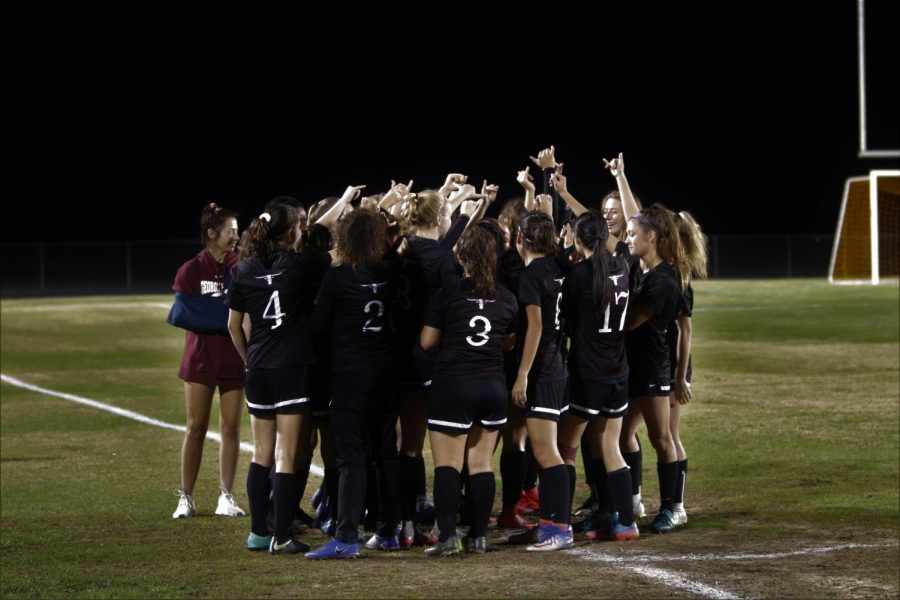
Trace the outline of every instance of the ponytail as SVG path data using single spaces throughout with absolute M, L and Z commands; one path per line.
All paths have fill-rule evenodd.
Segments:
M 594 211 L 589 211 L 579 216 L 574 222 L 573 229 L 576 237 L 582 246 L 593 249 L 591 258 L 593 278 L 592 287 L 592 298 L 598 315 L 602 316 L 612 299 L 612 289 L 609 279 L 608 263 L 611 257 L 606 245 L 609 234 L 607 222 Z

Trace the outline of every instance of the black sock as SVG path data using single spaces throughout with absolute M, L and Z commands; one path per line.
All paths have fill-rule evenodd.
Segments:
M 330 516 L 336 521 L 338 512 L 339 471 L 337 467 L 326 467 L 324 470 L 324 478 L 325 494 L 327 498 Z
M 275 511 L 275 523 L 274 532 L 275 540 L 279 543 L 283 543 L 289 540 L 289 527 L 293 519 L 295 509 L 298 502 L 298 493 L 297 481 L 293 474 L 276 472 L 273 481 L 273 492 Z
M 677 504 L 683 504 L 686 481 L 686 476 L 688 468 L 688 460 L 686 459 L 678 462 L 678 475 L 673 502 Z
M 459 492 L 460 473 L 452 467 L 443 466 L 435 468 L 434 475 L 434 499 L 436 519 L 440 532 L 439 541 L 443 542 L 455 535 Z
M 566 465 L 568 476 L 568 486 L 567 490 L 568 496 L 566 503 L 567 508 L 566 512 L 569 517 L 571 516 L 571 507 L 574 495 L 576 484 L 576 469 L 574 465 Z M 566 521 L 568 524 L 569 520 Z
M 595 474 L 599 478 L 596 483 L 598 507 L 600 511 L 605 511 L 609 512 L 613 510 L 614 505 L 611 499 L 611 491 L 609 487 L 605 465 L 602 458 L 593 461 L 597 463 L 592 470 L 594 470 Z
M 416 499 L 417 497 L 426 495 L 426 487 L 425 464 L 423 457 L 415 457 L 410 460 L 415 461 L 415 467 L 413 471 L 413 487 Z
M 500 457 L 500 471 L 502 486 L 503 505 L 516 504 L 520 498 L 523 487 L 526 453 L 522 451 L 504 451 Z
M 636 452 L 631 452 L 623 453 L 623 457 L 626 464 L 631 470 L 632 487 L 631 492 L 634 495 L 639 494 L 642 483 L 642 452 L 640 449 Z
M 566 506 L 568 490 L 568 471 L 565 464 L 561 464 L 540 471 L 540 480 L 539 493 L 541 506 L 540 511 L 542 519 L 558 523 L 568 523 L 569 515 L 569 510 Z
M 539 467 L 533 453 L 530 441 L 526 445 L 526 458 L 524 478 L 522 489 L 527 490 L 534 488 L 537 483 Z
M 611 510 L 618 511 L 618 522 L 626 527 L 631 526 L 634 522 L 633 504 L 631 493 L 631 473 L 627 466 L 607 474 L 608 486 L 612 500 Z
M 595 485 L 599 482 L 595 479 L 595 475 L 589 467 L 593 459 L 592 453 L 590 447 L 590 442 L 588 434 L 588 428 L 586 428 L 584 434 L 582 435 L 580 448 L 582 460 L 585 470 L 585 478 L 588 485 Z
M 492 471 L 470 475 L 468 493 L 473 509 L 473 523 L 467 535 L 472 538 L 485 536 L 495 495 L 496 488 L 495 477 Z
M 399 458 L 395 455 L 382 456 L 376 470 L 378 506 L 378 513 L 377 533 L 383 537 L 387 538 L 395 535 L 395 530 L 400 518 L 398 491 L 399 487 Z
M 678 475 L 678 461 L 674 461 L 670 463 L 657 463 L 660 491 L 660 510 L 665 509 L 671 510 L 673 506 L 673 501 Z
M 416 484 L 415 470 L 418 464 L 413 457 L 405 456 L 400 456 L 400 500 L 401 518 L 405 521 L 410 521 L 414 519 L 417 493 L 415 488 Z
M 249 502 L 251 521 L 251 531 L 257 535 L 264 536 L 272 535 L 266 522 L 271 490 L 271 481 L 269 477 L 269 468 L 250 462 L 247 478 L 247 493 Z
M 302 462 L 302 464 L 296 466 L 295 477 L 297 481 L 298 491 L 298 496 L 301 500 L 305 494 L 305 490 L 308 484 L 309 472 L 312 460 L 312 452 L 308 456 L 308 460 Z

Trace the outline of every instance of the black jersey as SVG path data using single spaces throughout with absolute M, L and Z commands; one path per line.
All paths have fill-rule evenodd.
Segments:
M 496 298 L 487 298 L 474 293 L 471 279 L 466 278 L 461 281 L 458 291 L 443 290 L 433 297 L 425 314 L 423 325 L 442 330 L 440 347 L 435 367 L 435 376 L 446 377 L 450 376 L 503 374 L 503 337 L 516 331 L 517 323 L 518 304 L 512 293 L 498 283 Z
M 674 378 L 677 365 L 678 355 L 678 345 L 679 331 L 676 323 L 677 319 L 683 316 L 691 317 L 693 308 L 693 288 L 689 285 L 679 299 L 678 309 L 675 318 L 668 328 L 666 339 L 668 344 L 672 376 Z M 689 355 L 686 373 L 687 382 L 691 382 L 692 368 Z
M 458 288 L 460 276 L 453 254 L 453 248 L 461 236 L 469 220 L 465 215 L 455 220 L 444 238 L 439 241 L 415 236 L 411 236 L 408 240 L 409 251 L 403 257 L 417 263 L 421 271 L 421 279 L 419 283 L 422 287 L 421 297 L 423 297 L 426 305 L 437 291 L 443 288 L 452 290 Z M 425 306 L 421 306 L 419 315 L 424 311 Z
M 227 302 L 230 309 L 250 315 L 252 328 L 247 347 L 247 369 L 269 369 L 315 363 L 316 359 L 310 322 L 315 290 L 329 264 L 330 258 L 326 255 L 308 253 L 298 254 L 292 251 L 281 251 L 270 257 L 269 264 L 265 264 L 257 257 L 250 257 L 238 263 Z
M 385 265 L 355 270 L 347 265 L 341 265 L 328 271 L 323 279 L 316 302 L 313 324 L 317 337 L 331 335 L 332 352 L 332 372 L 337 373 L 367 368 L 379 370 L 391 367 L 393 363 L 390 326 L 388 322 L 388 311 L 396 295 L 397 271 L 391 266 Z
M 532 260 L 523 270 L 518 280 L 518 299 L 522 315 L 520 329 L 523 342 L 527 326 L 526 306 L 531 305 L 540 306 L 542 318 L 542 329 L 538 349 L 530 373 L 530 384 L 542 381 L 554 381 L 566 377 L 567 373 L 560 350 L 562 285 L 565 279 L 554 258 L 547 256 Z
M 610 302 L 603 312 L 598 311 L 593 299 L 593 265 L 590 259 L 582 261 L 574 266 L 566 277 L 563 293 L 563 313 L 568 331 L 572 339 L 573 348 L 569 356 L 569 365 L 573 367 L 572 373 L 578 373 L 582 380 L 606 382 L 619 379 L 628 374 L 628 364 L 626 359 L 624 326 L 629 297 L 628 265 L 624 260 L 609 256 L 607 265 L 611 296 Z
M 645 273 L 641 272 L 633 279 L 636 285 L 629 302 L 632 309 L 642 305 L 651 307 L 654 313 L 652 317 L 636 329 L 626 334 L 626 346 L 629 365 L 632 373 L 645 377 L 670 376 L 669 348 L 666 339 L 667 330 L 677 313 L 681 295 L 678 274 L 673 266 L 663 261 Z

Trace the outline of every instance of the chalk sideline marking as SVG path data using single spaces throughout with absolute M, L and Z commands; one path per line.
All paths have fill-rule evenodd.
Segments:
M 135 412 L 87 398 L 71 394 L 56 391 L 29 384 L 13 377 L 0 373 L 0 380 L 11 385 L 42 394 L 52 396 L 115 414 L 141 423 L 185 433 L 186 426 L 164 422 Z M 310 465 L 310 474 L 320 477 L 324 477 L 324 470 L 320 466 L 314 464 Z M 206 438 L 221 444 L 221 434 L 208 430 Z M 252 454 L 253 450 L 252 444 L 245 442 L 240 442 L 240 450 Z

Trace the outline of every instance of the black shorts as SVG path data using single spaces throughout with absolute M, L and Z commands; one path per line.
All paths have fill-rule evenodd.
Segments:
M 310 410 L 309 371 L 310 367 L 306 365 L 300 365 L 268 369 L 252 369 L 247 371 L 245 388 L 246 402 L 251 415 L 262 417 L 280 414 L 291 414 Z
M 629 374 L 628 387 L 628 398 L 651 397 L 668 397 L 671 393 L 671 380 L 669 376 L 664 374 L 650 375 L 637 374 L 633 372 Z
M 311 368 L 309 372 L 310 388 L 310 403 L 313 419 L 318 420 L 328 421 L 329 417 L 329 408 L 331 397 L 331 372 L 330 365 L 324 365 L 320 363 Z
M 568 410 L 566 394 L 567 384 L 567 377 L 560 380 L 540 382 L 529 385 L 526 392 L 527 403 L 523 413 L 525 418 L 534 418 L 550 420 L 558 422 L 561 414 Z
M 609 419 L 622 417 L 627 414 L 628 402 L 628 377 L 626 376 L 618 380 L 610 382 L 583 380 L 579 378 L 570 378 L 571 392 L 569 403 L 569 413 L 591 421 L 600 417 Z
M 507 392 L 505 378 L 501 373 L 494 376 L 483 376 L 476 378 L 458 378 L 435 379 L 430 389 L 430 395 L 427 405 L 427 426 L 429 430 L 450 434 L 461 434 L 468 433 L 472 426 L 476 425 L 487 430 L 497 430 L 503 428 L 507 421 Z

